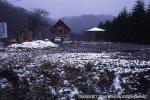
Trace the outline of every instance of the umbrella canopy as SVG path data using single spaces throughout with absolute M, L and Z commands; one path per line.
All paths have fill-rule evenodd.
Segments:
M 102 32 L 106 30 L 99 28 L 95 27 L 93 28 L 85 31 L 90 32 Z

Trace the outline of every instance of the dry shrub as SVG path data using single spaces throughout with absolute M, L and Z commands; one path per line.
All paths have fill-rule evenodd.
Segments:
M 87 62 L 89 63 L 86 63 L 84 67 L 85 67 L 85 71 L 87 72 L 92 71 L 93 66 L 94 67 L 93 63 Z
M 50 63 L 52 62 L 46 61 L 40 66 L 40 69 L 45 70 L 50 70 L 56 68 L 58 66 L 55 64 Z
M 99 76 L 100 79 L 98 83 L 99 86 L 102 87 L 110 87 L 112 84 L 115 77 L 113 70 L 112 72 L 110 72 L 107 70 L 103 71 L 105 72 L 100 73 L 100 78 Z
M 61 84 L 62 82 L 61 81 L 61 77 L 59 73 L 57 72 L 53 72 L 55 73 L 51 73 L 50 76 L 50 81 L 51 79 L 50 85 L 53 86 L 57 86 Z
M 73 66 L 74 67 L 65 65 L 64 68 L 66 73 L 65 76 L 67 80 L 74 80 L 78 77 L 81 76 L 82 73 L 81 70 L 82 69 L 76 68 Z

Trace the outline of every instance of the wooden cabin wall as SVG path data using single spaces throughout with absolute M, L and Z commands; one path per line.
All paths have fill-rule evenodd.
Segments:
M 33 34 L 21 34 L 23 35 L 18 35 L 16 38 L 16 39 L 18 42 L 31 41 L 33 40 L 32 35 Z

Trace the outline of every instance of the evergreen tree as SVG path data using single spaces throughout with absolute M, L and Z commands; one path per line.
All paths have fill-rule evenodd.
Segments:
M 146 38 L 149 43 L 150 43 L 150 38 L 149 40 L 150 34 L 150 4 L 149 2 L 148 8 L 146 14 L 146 19 L 145 17 L 146 22 L 145 20 L 146 24 L 146 34 L 147 32 Z
M 115 22 L 116 28 L 114 29 L 118 31 L 116 31 L 117 35 L 119 41 L 126 41 L 127 39 L 126 40 L 127 36 L 126 33 L 127 35 L 128 25 L 128 13 L 126 9 L 127 8 L 124 8 L 116 19 Z
M 125 7 L 118 16 L 118 17 L 115 18 L 112 22 L 108 22 L 108 20 L 103 26 L 103 28 L 107 30 L 106 34 L 108 38 L 111 38 L 111 40 L 116 41 L 125 41 L 127 37 L 126 35 L 128 22 L 128 13 Z
M 144 28 L 145 30 L 145 14 L 146 12 L 144 8 L 144 1 L 138 0 L 132 10 L 131 20 L 130 20 L 132 25 L 131 26 L 131 30 L 132 28 L 131 33 L 132 35 L 133 33 L 134 38 L 133 38 L 135 42 L 143 42 L 146 40 L 142 39 L 144 36 L 143 32 L 144 33 L 145 33 Z
M 106 32 L 109 39 L 109 40 L 119 42 L 124 42 L 141 43 L 150 43 L 150 38 L 149 40 L 150 34 L 150 2 L 148 8 L 146 11 L 144 1 L 140 0 L 138 0 L 134 6 L 131 12 L 129 12 L 124 8 L 116 18 L 111 22 L 107 22 L 102 25 L 101 23 L 99 26 L 103 26 L 103 28 L 107 30 Z

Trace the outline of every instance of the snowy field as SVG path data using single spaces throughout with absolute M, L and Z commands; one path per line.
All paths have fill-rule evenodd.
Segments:
M 118 43 L 98 42 L 77 42 L 79 43 L 65 44 L 60 44 L 59 45 L 54 44 L 55 47 L 43 48 L 17 48 L 12 45 L 6 48 L 1 49 L 0 54 L 0 99 L 4 99 L 8 98 L 8 100 L 19 94 L 18 99 L 26 98 L 27 99 L 37 100 L 37 98 L 41 98 L 41 100 L 46 100 L 60 98 L 61 100 L 72 99 L 78 98 L 79 95 L 137 95 L 147 95 L 150 90 L 150 45 L 142 45 L 124 44 Z M 10 76 L 11 78 L 7 77 Z

